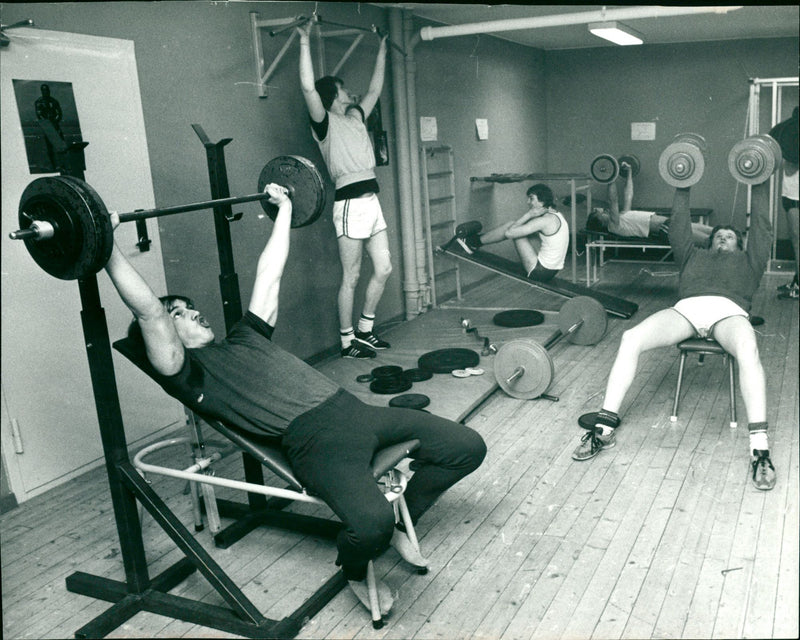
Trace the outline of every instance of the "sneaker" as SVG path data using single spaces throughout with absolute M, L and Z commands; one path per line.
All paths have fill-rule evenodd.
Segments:
M 800 299 L 800 290 L 797 285 L 792 286 L 780 292 L 777 297 L 780 299 L 793 299 L 797 300 Z
M 776 290 L 780 293 L 787 293 L 793 290 L 798 291 L 798 283 L 797 279 L 794 279 L 790 282 L 776 287 Z
M 354 331 L 354 340 L 363 346 L 368 347 L 374 350 L 381 350 L 390 348 L 390 344 L 387 342 L 379 338 L 372 332 L 364 332 Z
M 476 235 L 460 238 L 462 237 L 456 237 L 456 241 L 463 249 L 467 254 L 472 255 L 476 250 L 480 248 L 481 244 L 480 238 Z
M 344 348 L 340 351 L 343 358 L 362 359 L 376 358 L 376 353 L 372 349 L 368 348 L 354 340 L 349 347 Z
M 751 463 L 752 471 L 752 482 L 757 489 L 766 491 L 773 489 L 776 483 L 776 475 L 775 470 L 768 453 L 761 453 L 753 459 Z
M 581 461 L 587 460 L 595 456 L 604 449 L 614 447 L 616 437 L 615 430 L 605 436 L 599 435 L 596 430 L 588 430 L 581 439 L 581 443 L 573 452 L 572 457 L 574 460 Z

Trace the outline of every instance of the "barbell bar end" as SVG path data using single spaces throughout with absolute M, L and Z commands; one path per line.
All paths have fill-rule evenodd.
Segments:
M 523 375 L 524 375 L 525 371 L 524 367 L 518 366 L 514 371 L 511 376 L 506 379 L 506 384 L 510 384 Z

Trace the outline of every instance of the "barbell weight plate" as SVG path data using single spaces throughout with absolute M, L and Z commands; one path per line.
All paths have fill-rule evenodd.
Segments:
M 782 156 L 780 145 L 771 137 L 767 135 L 755 135 L 747 138 L 736 143 L 729 153 L 728 160 L 729 169 L 733 177 L 741 183 L 752 185 L 760 184 L 769 179 L 781 162 Z
M 536 326 L 544 322 L 544 315 L 540 312 L 536 310 L 522 309 L 512 309 L 498 312 L 493 318 L 493 324 L 503 327 L 517 328 L 521 327 Z
M 419 368 L 413 368 L 402 371 L 402 377 L 412 382 L 420 382 L 428 380 L 433 377 L 433 373 Z
M 371 371 L 371 375 L 376 379 L 394 379 L 398 378 L 402 375 L 403 371 L 402 367 L 393 365 L 387 365 L 374 368 Z
M 677 142 L 681 141 L 690 143 L 696 146 L 704 153 L 707 151 L 707 144 L 705 138 L 699 134 L 691 132 L 684 132 L 678 134 L 674 137 L 673 142 Z
M 410 394 L 402 394 L 394 397 L 388 403 L 390 407 L 407 408 L 420 410 L 429 405 L 431 401 L 429 397 L 423 394 L 408 393 Z
M 107 210 L 101 198 L 87 183 L 76 178 L 61 176 L 52 176 L 35 179 L 27 186 L 21 195 L 19 209 L 19 222 L 21 230 L 27 228 L 36 220 L 46 221 L 53 225 L 55 230 L 53 238 L 38 240 L 29 238 L 24 241 L 27 249 L 33 259 L 44 271 L 57 278 L 65 280 L 81 279 L 98 272 L 105 266 L 113 248 L 113 232 Z
M 594 158 L 590 167 L 590 174 L 595 181 L 602 183 L 610 183 L 615 181 L 619 174 L 619 165 L 616 159 L 612 155 L 606 154 L 601 154 Z
M 375 379 L 370 384 L 370 389 L 373 393 L 390 395 L 404 392 L 412 387 L 412 382 L 402 377 L 395 378 Z
M 258 180 L 258 189 L 261 193 L 268 184 L 273 183 L 285 187 L 289 190 L 292 203 L 292 219 L 291 226 L 295 228 L 308 225 L 316 221 L 324 211 L 326 200 L 326 190 L 324 182 L 320 173 L 314 164 L 309 160 L 300 156 L 280 156 L 271 160 L 263 167 Z M 277 217 L 278 207 L 264 199 L 260 202 L 267 215 L 273 220 Z
M 697 183 L 702 177 L 705 166 L 704 154 L 698 142 L 688 137 L 684 137 L 668 145 L 661 154 L 659 161 L 659 171 L 662 178 L 670 185 L 677 188 L 687 188 Z
M 464 369 L 477 366 L 480 360 L 479 354 L 471 349 L 459 348 L 448 348 L 425 353 L 418 360 L 418 368 L 435 373 L 450 373 L 456 369 Z
M 577 296 L 566 301 L 562 306 L 557 317 L 557 322 L 561 332 L 567 340 L 574 344 L 583 345 L 592 345 L 600 342 L 605 334 L 607 327 L 607 312 L 601 303 L 595 299 L 587 296 Z M 570 334 L 569 329 L 580 322 L 580 326 Z
M 630 154 L 621 156 L 618 160 L 619 170 L 620 174 L 623 178 L 627 177 L 627 169 L 622 166 L 623 162 L 624 162 L 630 165 L 632 170 L 632 174 L 634 177 L 638 175 L 641 167 L 640 161 L 636 155 Z
M 500 387 L 509 395 L 515 398 L 529 400 L 537 398 L 547 391 L 554 376 L 554 366 L 551 356 L 541 345 L 533 341 L 521 340 L 514 340 L 503 345 L 498 351 L 494 359 L 495 376 Z M 522 374 L 509 381 L 519 367 L 524 368 Z

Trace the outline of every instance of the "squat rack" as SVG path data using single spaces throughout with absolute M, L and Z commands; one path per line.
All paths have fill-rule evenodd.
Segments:
M 307 619 L 319 612 L 347 583 L 338 571 L 291 614 L 280 620 L 266 618 L 180 521 L 137 470 L 129 456 L 116 381 L 108 328 L 100 297 L 96 273 L 78 280 L 81 302 L 81 316 L 84 338 L 125 578 L 121 581 L 77 571 L 66 577 L 67 591 L 111 602 L 112 606 L 75 632 L 75 638 L 102 638 L 138 613 L 144 611 L 252 638 L 294 638 Z M 229 224 L 239 218 L 232 214 L 230 203 L 213 207 L 221 273 L 219 277 L 226 327 L 229 331 L 242 315 L 238 278 L 234 266 Z M 149 575 L 137 503 L 141 504 L 185 556 L 155 577 Z M 215 537 L 218 547 L 231 544 L 261 524 L 259 515 L 272 510 L 263 494 L 248 493 L 248 505 L 236 505 L 239 519 Z M 233 139 L 210 142 L 199 125 L 192 125 L 206 150 L 212 195 L 217 199 L 229 195 L 223 147 Z M 221 606 L 167 593 L 198 570 L 228 606 Z M 255 458 L 243 452 L 244 473 L 247 484 L 264 485 L 262 466 Z M 303 531 L 306 520 L 314 520 L 315 531 L 319 530 L 318 518 L 294 514 L 294 521 L 278 526 Z M 72 169 L 68 174 L 83 180 L 83 170 Z M 336 532 L 320 532 L 329 537 Z

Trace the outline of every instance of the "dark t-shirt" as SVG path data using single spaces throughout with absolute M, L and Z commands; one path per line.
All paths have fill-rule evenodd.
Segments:
M 291 421 L 333 396 L 341 387 L 300 359 L 271 342 L 273 328 L 249 310 L 224 340 L 199 349 L 186 349 L 183 367 L 176 375 L 156 377 L 164 390 L 194 411 L 216 418 L 235 428 L 260 435 L 281 436 Z

